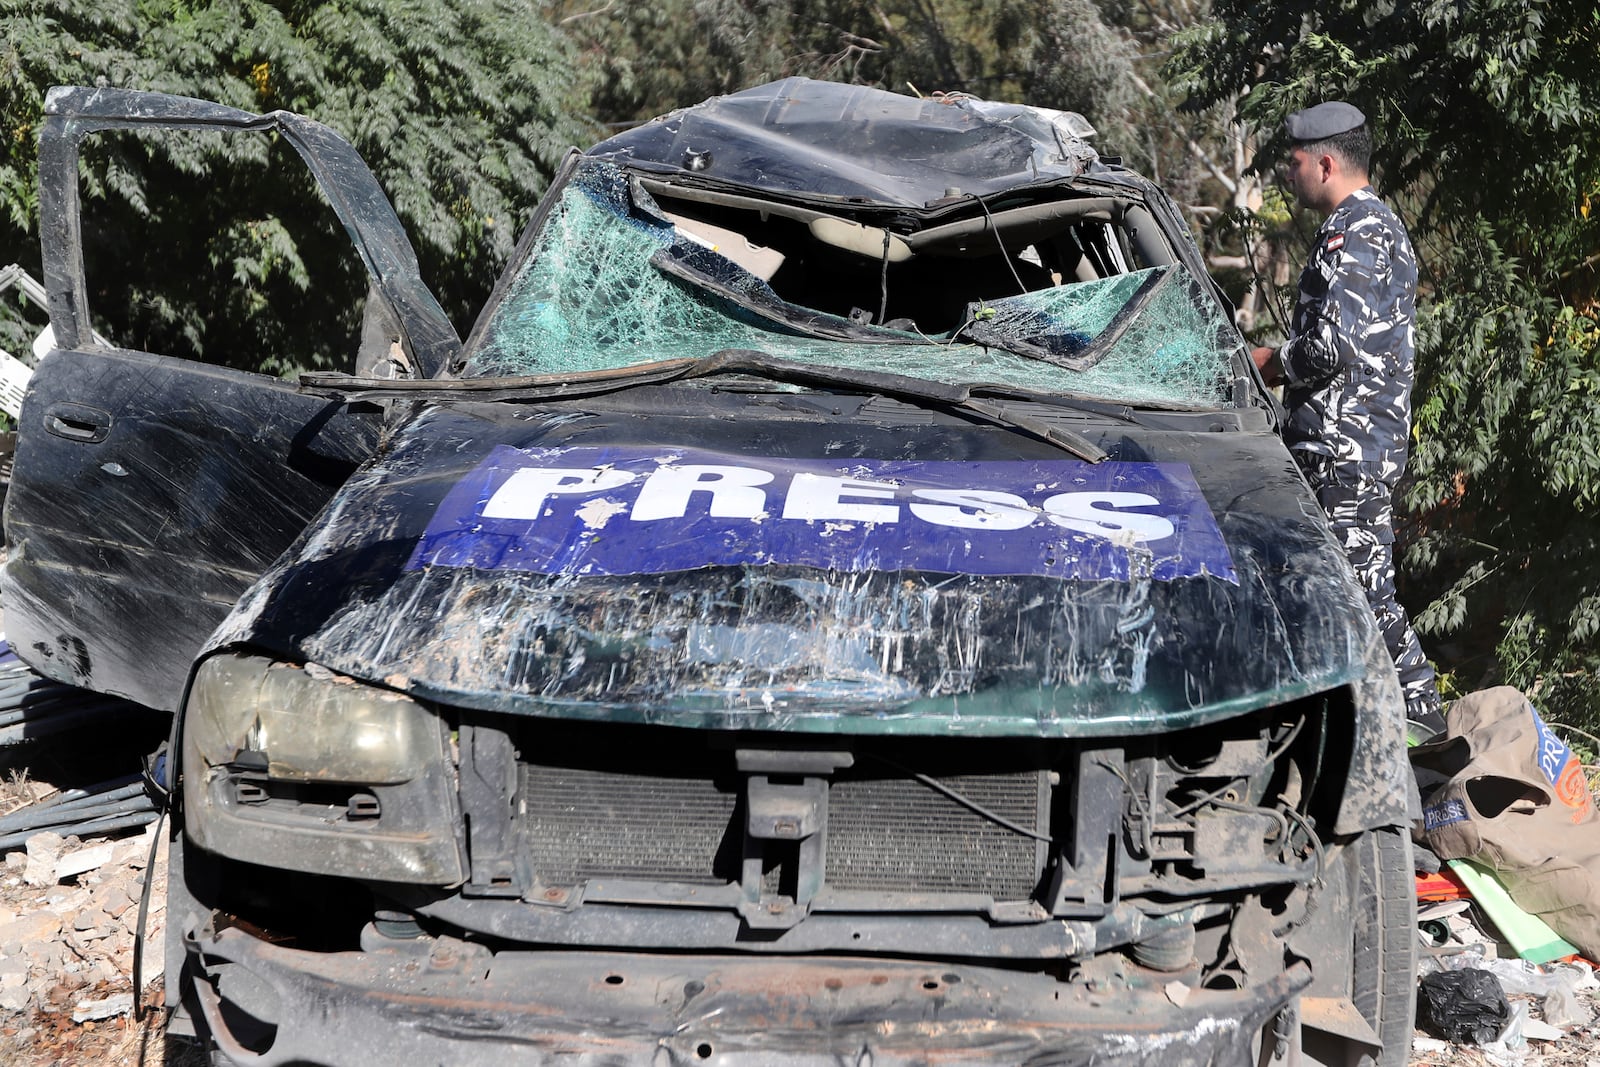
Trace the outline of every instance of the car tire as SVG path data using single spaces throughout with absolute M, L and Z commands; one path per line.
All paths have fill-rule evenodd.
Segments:
M 1398 827 L 1365 832 L 1355 843 L 1358 867 L 1358 894 L 1353 902 L 1354 935 L 1351 959 L 1351 995 L 1356 1008 L 1382 1040 L 1383 1050 L 1378 1057 L 1362 1056 L 1362 1067 L 1403 1067 L 1408 1062 L 1415 1020 L 1416 954 L 1416 906 L 1412 843 L 1408 832 Z

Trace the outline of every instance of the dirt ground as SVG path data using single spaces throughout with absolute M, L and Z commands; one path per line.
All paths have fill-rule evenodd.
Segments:
M 39 1016 L 20 1026 L 11 1022 L 0 1028 L 0 1060 L 12 1067 L 74 1067 L 96 1065 L 111 1067 L 208 1067 L 210 1060 L 202 1049 L 182 1041 L 166 1042 L 163 1031 L 163 1015 L 153 1011 L 139 1024 L 126 1015 L 106 1023 L 71 1024 L 69 1015 Z

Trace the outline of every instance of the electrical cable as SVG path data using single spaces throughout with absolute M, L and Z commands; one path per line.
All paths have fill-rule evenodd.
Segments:
M 1019 294 L 1028 292 L 1013 264 L 1009 253 L 1004 244 L 992 215 L 983 200 L 976 194 L 969 194 L 978 204 L 982 210 L 999 247 L 1002 260 L 1005 262 L 1016 283 Z
M 145 825 L 155 820 L 159 814 L 151 804 L 145 810 L 131 811 L 122 814 L 102 816 L 66 827 L 52 828 L 52 831 L 64 837 L 97 835 Z M 33 829 L 0 837 L 0 850 L 20 847 L 26 844 L 27 839 L 40 831 Z
M 164 804 L 157 817 L 157 824 L 145 866 L 145 875 L 141 890 L 131 966 L 133 985 L 135 1022 L 143 1022 L 144 1007 L 142 995 L 143 977 L 143 946 L 146 939 L 148 914 L 155 880 L 155 869 L 159 846 L 166 826 L 167 809 Z
M 141 775 L 133 774 L 111 779 L 85 786 L 62 791 L 33 803 L 30 807 L 41 808 L 90 797 L 108 790 L 117 789 L 141 781 Z
M 124 803 L 139 798 L 144 791 L 142 783 L 134 784 L 56 804 L 44 802 L 29 805 L 0 818 L 0 831 L 9 831 L 18 827 L 56 823 L 81 817 L 81 813 Z
M 1172 817 L 1179 817 L 1191 813 L 1208 802 L 1214 802 L 1230 789 L 1234 788 L 1241 776 L 1235 775 L 1221 787 L 1193 801 L 1172 813 Z M 1302 718 L 1297 720 L 1279 745 L 1264 758 L 1258 768 L 1269 766 L 1288 749 L 1298 735 L 1306 720 Z
M 891 235 L 885 226 L 884 231 L 883 247 L 880 276 L 880 309 L 876 325 L 882 327 L 887 317 L 887 280 L 891 242 Z

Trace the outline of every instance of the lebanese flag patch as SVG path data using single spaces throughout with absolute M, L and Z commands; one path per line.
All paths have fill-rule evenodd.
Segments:
M 1332 235 L 1328 238 L 1325 244 L 1326 250 L 1330 252 L 1341 250 L 1345 242 L 1345 235 L 1342 233 Z

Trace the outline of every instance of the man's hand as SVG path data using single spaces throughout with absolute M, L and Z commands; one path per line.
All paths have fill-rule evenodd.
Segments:
M 1277 349 L 1269 347 L 1258 347 L 1253 349 L 1252 356 L 1256 366 L 1260 372 L 1266 385 L 1273 386 L 1281 383 L 1283 379 L 1282 367 L 1278 357 Z

